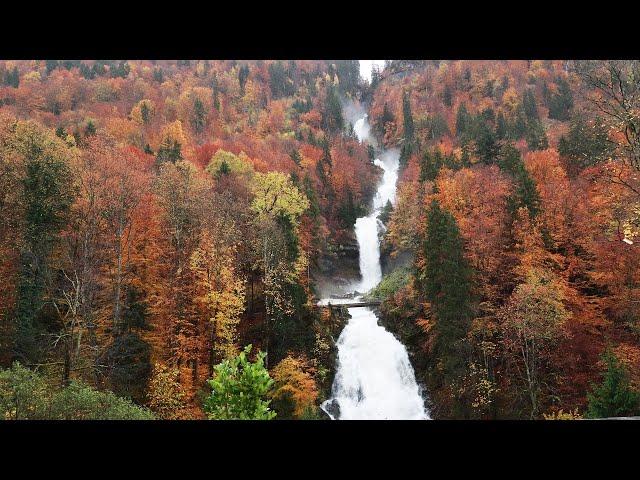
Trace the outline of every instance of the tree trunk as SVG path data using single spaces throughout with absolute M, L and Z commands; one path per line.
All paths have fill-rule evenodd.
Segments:
M 65 340 L 64 361 L 63 372 L 62 383 L 63 387 L 67 387 L 70 383 L 71 362 L 71 358 L 69 342 Z
M 120 319 L 121 315 L 121 299 L 122 277 L 122 245 L 121 243 L 123 230 L 122 223 L 118 226 L 116 252 L 117 250 L 117 263 L 114 299 L 114 307 L 113 320 L 114 336 L 118 336 L 121 332 L 121 323 Z

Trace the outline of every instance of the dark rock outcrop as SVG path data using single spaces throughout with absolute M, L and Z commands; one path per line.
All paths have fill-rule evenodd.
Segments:
M 338 241 L 330 243 L 326 251 L 317 258 L 316 264 L 311 273 L 316 295 L 320 298 L 332 296 L 338 296 L 349 291 L 349 286 L 360 280 L 359 261 L 359 248 L 355 233 L 350 232 Z

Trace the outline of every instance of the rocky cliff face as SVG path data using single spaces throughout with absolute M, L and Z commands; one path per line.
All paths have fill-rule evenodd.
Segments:
M 322 340 L 322 347 L 318 349 L 316 356 L 318 366 L 322 371 L 319 377 L 320 401 L 322 402 L 331 396 L 332 383 L 335 376 L 337 364 L 337 348 L 336 343 L 340 334 L 350 318 L 347 307 L 337 305 L 330 308 L 322 309 L 316 328 L 318 335 Z
M 349 290 L 349 285 L 360 280 L 359 261 L 359 248 L 355 233 L 351 231 L 344 235 L 340 240 L 333 242 L 328 242 L 328 249 L 318 258 L 316 267 L 311 272 L 316 294 L 320 298 L 332 296 L 340 296 Z

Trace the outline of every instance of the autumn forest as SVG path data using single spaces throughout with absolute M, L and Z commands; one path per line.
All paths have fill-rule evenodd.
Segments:
M 394 60 L 366 62 L 354 60 L 6 60 L 0 66 L 0 420 L 314 420 L 377 418 L 501 420 L 508 419 L 565 420 L 640 416 L 640 61 L 493 60 Z

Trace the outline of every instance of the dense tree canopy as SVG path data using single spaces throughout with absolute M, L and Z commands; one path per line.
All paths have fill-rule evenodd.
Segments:
M 397 203 L 388 220 L 383 248 L 397 265 L 380 284 L 383 314 L 412 350 L 417 374 L 427 384 L 433 413 L 444 418 L 540 418 L 570 411 L 572 419 L 586 414 L 591 405 L 638 392 L 638 344 L 635 335 L 639 318 L 637 269 L 638 205 L 634 141 L 638 80 L 636 61 L 565 62 L 561 61 L 450 61 L 428 62 L 400 77 L 388 73 L 377 87 L 370 110 L 373 124 L 388 126 L 378 133 L 386 146 L 402 146 L 404 130 L 394 121 L 410 107 L 415 118 L 441 116 L 449 128 L 439 137 L 433 137 L 430 122 L 415 121 L 415 138 L 420 139 L 400 175 Z M 600 372 L 598 357 L 605 349 L 607 341 L 613 341 L 630 373 L 622 393 L 599 391 L 586 398 Z M 460 364 L 455 384 L 442 382 L 443 363 L 435 363 L 447 297 L 460 327 L 454 336 L 461 350 L 450 356 Z M 412 277 L 390 290 L 386 286 L 395 284 L 396 272 L 412 270 Z M 435 275 L 448 271 L 452 279 Z M 609 415 L 601 408 L 596 416 Z M 430 272 L 429 265 L 440 265 Z M 459 276 L 470 268 L 470 275 Z
M 314 307 L 325 283 L 359 272 L 353 223 L 369 212 L 381 171 L 373 161 L 383 149 L 398 151 L 400 164 L 396 203 L 385 206 L 379 216 L 384 279 L 371 296 L 382 300 L 379 319 L 407 345 L 418 381 L 426 387 L 433 418 L 554 418 L 635 414 L 640 383 L 640 140 L 639 61 L 500 60 L 392 61 L 373 72 L 370 85 L 360 78 L 358 61 L 0 60 L 0 405 L 5 418 L 163 418 L 319 418 L 319 404 L 329 397 L 335 364 L 336 317 Z M 367 112 L 373 139 L 360 143 L 354 132 L 354 110 Z M 251 344 L 261 353 L 254 358 L 244 347 Z

